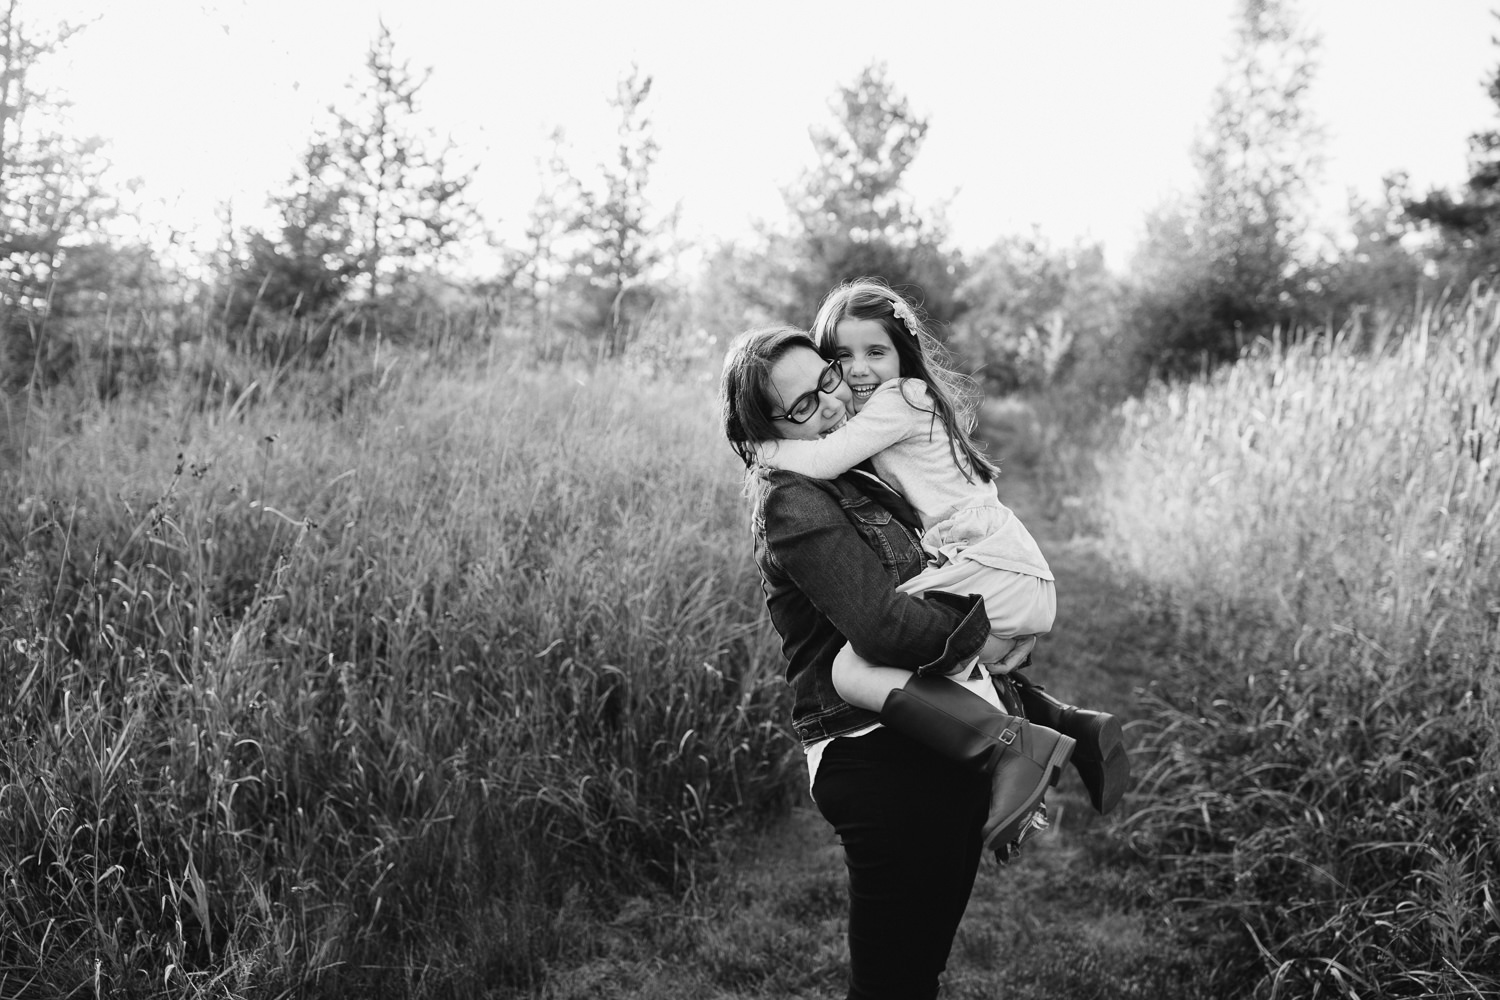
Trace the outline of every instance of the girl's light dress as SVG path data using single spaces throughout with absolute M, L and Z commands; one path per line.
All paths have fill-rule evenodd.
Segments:
M 1017 516 L 999 500 L 994 483 L 967 480 L 956 464 L 945 427 L 937 417 L 925 382 L 914 379 L 894 379 L 881 385 L 857 414 L 838 430 L 816 441 L 780 440 L 761 444 L 760 459 L 764 464 L 818 478 L 833 479 L 869 458 L 879 476 L 913 506 L 923 523 L 922 544 L 929 557 L 929 567 L 896 589 L 916 596 L 931 591 L 982 595 L 994 634 L 1009 638 L 1043 634 L 1051 630 L 1056 612 L 1055 579 L 1036 542 Z

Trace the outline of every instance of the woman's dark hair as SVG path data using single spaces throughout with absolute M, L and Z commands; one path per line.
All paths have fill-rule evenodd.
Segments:
M 842 284 L 827 295 L 819 308 L 811 333 L 820 355 L 832 359 L 837 350 L 836 327 L 845 319 L 876 321 L 883 327 L 897 354 L 902 378 L 918 379 L 926 384 L 933 406 L 933 415 L 946 429 L 954 462 L 966 479 L 992 482 L 999 471 L 977 447 L 971 437 L 979 396 L 974 380 L 952 368 L 948 350 L 926 328 L 913 306 L 879 278 L 861 278 Z
M 783 436 L 771 416 L 772 409 L 778 402 L 771 385 L 770 370 L 792 349 L 801 347 L 816 352 L 816 345 L 806 332 L 790 326 L 776 326 L 747 331 L 735 339 L 726 356 L 720 382 L 719 404 L 723 430 L 731 446 L 748 468 L 753 462 L 753 442 L 775 439 Z

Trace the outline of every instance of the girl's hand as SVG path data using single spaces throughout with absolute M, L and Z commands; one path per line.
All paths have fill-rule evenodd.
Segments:
M 998 639 L 999 642 L 1008 644 L 1009 649 L 992 660 L 985 657 L 982 650 L 980 658 L 988 673 L 1004 675 L 1026 664 L 1036 644 L 1036 635 L 1013 639 Z M 996 641 L 997 637 L 991 636 L 990 641 Z M 985 649 L 989 648 L 988 640 Z
M 975 659 L 989 669 L 1000 662 L 1016 645 L 1016 639 L 1006 638 L 990 634 L 981 649 L 976 655 Z

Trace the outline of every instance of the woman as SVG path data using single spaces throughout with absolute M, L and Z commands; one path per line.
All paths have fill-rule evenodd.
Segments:
M 1053 733 L 1002 711 L 942 676 L 1000 656 L 1010 645 L 991 638 L 982 598 L 933 592 L 916 599 L 894 589 L 924 567 L 912 510 L 874 476 L 858 470 L 828 481 L 751 467 L 755 554 L 773 624 L 781 636 L 794 698 L 793 727 L 808 752 L 813 798 L 843 843 L 849 878 L 850 1000 L 933 998 L 971 890 L 990 813 L 1010 809 L 1055 777 L 1044 765 Z M 726 437 L 750 468 L 753 442 L 770 438 L 810 439 L 831 432 L 848 420 L 851 398 L 838 365 L 822 359 L 805 333 L 788 327 L 743 334 L 726 357 L 720 400 Z M 912 681 L 891 694 L 878 715 L 840 700 L 832 681 L 832 661 L 846 640 L 867 659 L 913 672 Z M 1006 672 L 1030 652 L 1029 643 L 1009 651 L 993 672 Z

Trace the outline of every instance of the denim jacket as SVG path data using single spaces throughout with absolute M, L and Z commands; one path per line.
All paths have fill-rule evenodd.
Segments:
M 946 673 L 980 650 L 990 632 L 982 598 L 929 591 L 922 599 L 896 592 L 895 586 L 919 572 L 925 563 L 915 514 L 902 498 L 874 477 L 854 470 L 835 480 L 820 480 L 785 471 L 760 470 L 752 481 L 755 498 L 752 526 L 756 558 L 773 626 L 781 637 L 787 678 L 794 692 L 793 727 L 803 745 L 858 730 L 877 720 L 876 714 L 847 704 L 838 695 L 831 680 L 832 660 L 847 640 L 868 661 L 921 673 Z

